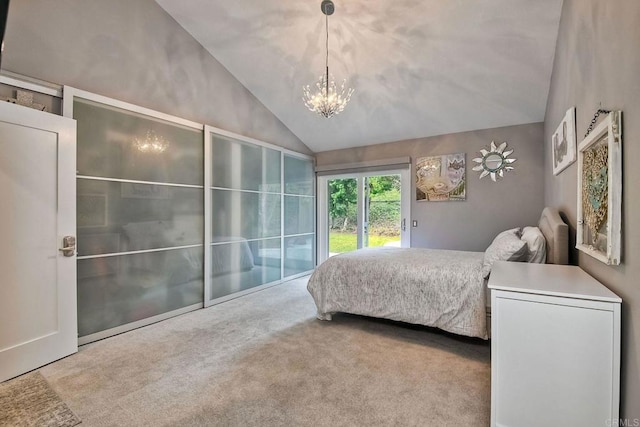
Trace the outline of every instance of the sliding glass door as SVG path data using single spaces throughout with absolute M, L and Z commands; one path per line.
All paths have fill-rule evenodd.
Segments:
M 315 267 L 315 181 L 314 158 L 246 137 L 73 88 L 64 87 L 64 114 L 77 120 L 77 226 L 78 328 L 80 345 L 235 297 L 306 274 Z
M 207 141 L 205 158 L 210 159 L 205 178 L 207 189 L 205 204 L 207 212 L 205 255 L 205 307 L 309 272 L 315 267 L 315 186 L 314 163 L 311 157 L 289 152 L 274 146 L 210 127 L 206 127 Z
M 78 331 L 80 344 L 110 336 L 139 326 L 202 307 L 203 301 L 203 271 L 202 267 L 204 215 L 203 196 L 203 133 L 201 125 L 139 107 L 65 87 L 65 114 L 77 120 L 77 243 Z
M 382 246 L 401 247 L 402 233 L 401 174 L 391 174 L 364 176 L 362 193 L 363 207 L 362 247 L 377 247 Z
M 210 132 L 211 140 L 211 197 L 210 266 L 211 266 L 209 299 L 216 299 L 281 279 L 281 153 L 276 150 L 247 143 Z
M 283 269 L 283 277 L 289 277 L 313 270 L 315 263 L 315 177 L 313 162 L 309 159 L 288 154 L 284 154 L 284 169 L 283 173 L 284 181 L 284 204 L 283 217 L 284 231 L 283 254 L 284 258 Z
M 338 177 L 327 180 L 328 197 L 326 209 L 328 214 L 328 245 L 329 257 L 340 253 L 349 252 L 358 249 L 358 229 L 358 179 L 354 177 Z
M 362 248 L 370 247 L 389 246 L 394 247 L 409 246 L 409 231 L 406 225 L 408 220 L 410 200 L 409 196 L 410 188 L 409 173 L 408 169 L 381 172 L 344 175 L 322 176 L 318 178 L 319 198 L 319 233 L 318 258 L 320 263 L 328 257 Z

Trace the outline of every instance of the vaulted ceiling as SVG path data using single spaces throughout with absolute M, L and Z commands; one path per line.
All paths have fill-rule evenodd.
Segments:
M 155 0 L 314 152 L 458 132 L 543 121 L 545 112 L 562 4 L 559 0 L 334 0 L 336 11 L 329 19 L 329 67 L 338 82 L 345 78 L 355 91 L 351 101 L 340 115 L 327 120 L 307 110 L 302 101 L 302 86 L 314 83 L 325 69 L 325 23 L 319 0 Z

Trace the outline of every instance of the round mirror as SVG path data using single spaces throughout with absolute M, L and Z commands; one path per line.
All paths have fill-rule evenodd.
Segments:
M 486 176 L 490 176 L 494 183 L 499 178 L 503 177 L 505 171 L 514 170 L 512 163 L 517 160 L 508 157 L 513 153 L 513 149 L 505 151 L 508 143 L 504 142 L 498 146 L 492 141 L 489 148 L 480 150 L 481 157 L 474 158 L 473 161 L 479 164 L 471 169 L 473 170 L 481 172 L 479 178 L 481 179 Z
M 500 170 L 503 160 L 502 156 L 496 153 L 490 153 L 484 157 L 484 162 L 483 162 L 485 169 L 489 170 L 494 172 Z

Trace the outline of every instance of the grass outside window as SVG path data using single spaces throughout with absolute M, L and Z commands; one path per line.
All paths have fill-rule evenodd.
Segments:
M 329 251 L 332 253 L 342 253 L 356 250 L 357 246 L 357 235 L 354 233 L 330 232 L 329 247 Z M 369 247 L 373 247 L 384 246 L 385 243 L 391 242 L 400 241 L 400 236 L 369 235 Z

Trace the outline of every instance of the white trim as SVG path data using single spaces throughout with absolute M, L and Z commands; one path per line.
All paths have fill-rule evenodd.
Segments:
M 211 241 L 210 246 L 218 246 L 222 245 L 238 243 L 247 242 L 254 242 L 270 240 L 280 239 L 284 236 L 280 235 L 279 235 L 278 236 L 259 238 L 247 239 L 243 238 L 244 240 L 227 241 L 219 242 L 212 242 Z
M 279 285 L 285 282 L 281 279 L 274 281 L 257 286 L 223 296 L 209 301 L 209 304 L 205 307 L 208 307 L 222 303 L 243 296 L 278 285 Z
M 361 172 L 367 172 L 366 169 L 371 168 L 388 167 L 391 169 L 402 169 L 411 167 L 411 158 L 407 156 L 405 157 L 391 158 L 387 159 L 359 162 L 335 164 L 316 166 L 315 171 L 322 174 L 331 174 L 335 172 L 335 174 L 340 174 L 340 171 L 348 171 L 353 170 L 354 173 L 358 173 L 357 169 L 361 169 Z
M 313 195 L 303 195 L 299 194 L 283 193 L 284 196 L 299 197 L 311 198 L 315 198 L 317 196 Z
M 154 118 L 195 129 L 200 130 L 204 130 L 204 125 L 200 123 L 195 122 L 154 110 L 111 98 L 68 86 L 63 86 L 63 115 L 71 118 L 73 114 L 73 110 L 72 106 L 74 98 L 79 98 L 126 110 L 143 115 L 149 118 Z M 69 102 L 71 105 L 69 108 Z
M 612 398 L 611 403 L 612 411 L 611 420 L 619 420 L 620 392 L 621 348 L 621 304 L 614 304 L 613 311 L 613 351 L 612 382 Z
M 283 235 L 283 238 L 296 237 L 307 236 L 315 234 L 315 232 L 307 232 L 305 233 L 299 233 L 295 234 Z
M 212 220 L 212 197 L 210 188 L 212 180 L 212 161 L 210 133 L 210 127 L 205 124 L 204 129 L 203 143 L 204 145 L 204 194 L 204 249 L 203 253 L 204 259 L 203 265 L 204 275 L 204 287 L 203 296 L 204 306 L 208 308 L 211 295 L 211 252 Z
M 127 183 L 150 185 L 157 185 L 174 187 L 178 187 L 200 189 L 204 189 L 204 186 L 200 185 L 184 184 L 179 184 L 163 182 L 145 181 L 114 178 L 92 176 L 82 175 L 76 175 L 76 178 L 79 179 L 114 182 Z
M 411 248 L 411 233 L 412 229 L 411 218 L 412 194 L 412 170 L 410 169 L 402 169 L 400 172 L 401 178 L 401 248 Z M 403 222 L 404 220 L 405 230 L 402 229 Z
M 247 193 L 266 194 L 277 195 L 281 195 L 281 193 L 279 192 L 268 191 L 252 190 L 248 190 L 232 188 L 222 187 L 217 187 L 211 186 L 210 189 L 212 190 L 233 191 L 243 192 Z
M 311 269 L 313 270 L 308 270 L 304 272 L 294 274 L 294 275 L 287 276 L 282 280 L 282 284 L 283 284 L 292 280 L 298 279 L 298 278 L 310 275 L 314 272 L 315 269 Z
M 290 276 L 285 279 L 280 280 L 271 282 L 247 289 L 221 297 L 215 299 L 210 301 L 211 304 L 205 308 L 232 300 L 243 296 L 267 289 L 272 287 L 281 285 L 286 283 L 290 281 L 310 274 L 313 270 L 309 270 L 309 271 Z
M 25 76 L 5 70 L 0 73 L 0 83 L 27 90 L 52 96 L 58 98 L 62 98 L 63 95 L 62 86 Z
M 280 275 L 281 281 L 284 277 L 284 275 L 285 267 L 284 269 L 285 259 L 285 246 L 284 242 L 285 226 L 285 222 L 284 218 L 285 212 L 285 198 L 284 194 L 285 188 L 285 168 L 284 164 L 285 160 L 285 156 L 284 152 L 281 152 L 280 161 L 280 180 L 281 186 L 280 201 L 281 209 L 280 214 L 281 218 L 280 227 L 280 239 L 281 237 L 280 246 Z
M 308 160 L 313 160 L 314 162 L 314 169 L 315 167 L 315 156 L 313 155 L 309 155 L 297 152 L 287 148 L 281 147 L 280 149 L 282 150 L 285 155 L 290 155 L 288 156 L 300 158 Z
M 75 89 L 67 86 L 63 86 L 62 107 L 62 116 L 74 119 L 73 118 L 73 109 L 74 93 Z
M 204 244 L 192 244 L 194 245 L 189 245 L 168 247 L 140 250 L 112 253 L 91 255 L 79 256 L 76 258 L 79 260 L 91 259 L 111 257 L 127 255 L 131 255 L 149 253 L 159 252 L 173 250 L 187 249 L 191 248 L 202 247 Z
M 196 310 L 203 308 L 203 303 L 198 303 L 186 307 L 157 315 L 122 325 L 78 338 L 78 345 L 83 345 L 106 338 L 126 332 L 164 320 Z
M 363 175 L 359 175 L 356 177 L 357 185 L 357 218 L 356 222 L 357 232 L 357 249 L 363 248 L 365 240 L 364 231 L 365 224 L 364 221 L 364 182 L 366 177 Z M 368 232 L 368 224 L 366 224 L 367 228 L 367 234 Z M 368 236 L 367 241 L 368 243 Z
M 317 176 L 316 183 L 317 188 L 316 193 L 317 194 L 316 207 L 316 266 L 325 261 L 327 258 L 329 251 L 329 225 L 328 202 L 328 182 L 330 177 L 326 176 Z
M 273 144 L 239 134 L 229 131 L 224 130 L 213 126 L 206 125 L 210 132 L 221 136 L 256 145 L 267 148 L 273 149 L 297 157 L 309 159 L 315 159 L 314 156 L 296 152 L 286 148 Z

